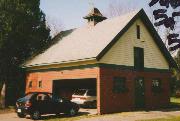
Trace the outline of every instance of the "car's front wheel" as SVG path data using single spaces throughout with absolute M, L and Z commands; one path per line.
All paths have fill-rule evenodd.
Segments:
M 26 115 L 22 113 L 17 113 L 17 116 L 20 118 L 25 118 Z
M 31 118 L 31 119 L 36 120 L 40 119 L 41 115 L 39 111 L 35 110 L 37 111 L 33 111 L 31 115 L 30 114 Z

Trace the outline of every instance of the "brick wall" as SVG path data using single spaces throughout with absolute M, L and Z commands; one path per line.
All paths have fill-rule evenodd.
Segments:
M 58 71 L 39 72 L 29 73 L 27 73 L 26 80 L 26 93 L 29 92 L 37 91 L 42 92 L 40 91 L 52 92 L 53 80 L 70 79 L 76 79 L 93 78 L 97 78 L 99 73 L 99 70 L 96 66 L 95 68 L 81 69 L 68 70 Z M 32 88 L 28 88 L 28 85 L 30 81 L 33 81 L 33 86 Z M 38 81 L 42 81 L 42 84 L 43 88 L 38 88 Z
M 100 81 L 101 79 L 100 86 L 100 93 L 101 113 L 110 113 L 124 111 L 130 111 L 135 109 L 134 96 L 135 89 L 134 88 L 135 84 L 134 82 L 135 78 L 140 77 L 144 77 L 145 83 L 145 106 L 147 109 L 151 109 L 156 108 L 168 106 L 170 99 L 169 100 L 170 92 L 169 85 L 170 73 L 150 72 L 135 72 L 128 70 L 121 70 L 115 69 L 101 68 L 100 71 Z M 123 93 L 113 93 L 113 77 L 118 77 L 126 77 L 126 87 L 128 87 L 128 91 Z M 161 79 L 162 83 L 162 92 L 158 94 L 154 94 L 152 91 L 152 80 L 153 78 L 157 78 Z

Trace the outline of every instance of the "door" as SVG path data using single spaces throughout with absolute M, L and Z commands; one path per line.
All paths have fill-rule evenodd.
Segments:
M 46 112 L 44 113 L 51 114 L 55 112 L 54 109 L 54 105 L 51 97 L 47 94 L 45 94 L 43 102 L 43 108 L 44 106 L 43 110 Z
M 51 101 L 49 95 L 41 93 L 39 94 L 38 94 L 36 98 L 35 105 L 36 110 L 40 111 L 41 114 L 45 114 L 53 112 L 52 111 L 52 106 Z
M 64 105 L 64 99 L 63 99 L 58 96 L 55 96 L 55 94 L 52 98 L 52 103 L 53 101 L 52 105 L 53 103 L 52 108 L 53 108 L 55 113 L 61 113 L 66 112 L 67 107 L 68 108 L 66 105 L 65 103 Z
M 135 81 L 135 107 L 138 108 L 144 108 L 145 106 L 145 89 L 144 78 L 136 78 Z

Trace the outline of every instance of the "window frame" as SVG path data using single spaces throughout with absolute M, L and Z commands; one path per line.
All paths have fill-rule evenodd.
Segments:
M 126 85 L 127 81 L 126 77 L 114 77 L 113 80 L 113 90 L 112 88 L 114 94 L 115 93 L 123 93 L 127 91 L 128 91 L 127 86 Z M 121 83 L 117 83 L 121 81 L 122 81 Z M 119 86 L 121 87 L 118 87 Z
M 151 81 L 151 86 L 153 94 L 154 93 L 161 93 L 162 91 L 162 80 L 159 78 L 153 78 Z M 158 83 L 158 86 L 154 85 L 153 81 L 158 81 L 159 85 Z

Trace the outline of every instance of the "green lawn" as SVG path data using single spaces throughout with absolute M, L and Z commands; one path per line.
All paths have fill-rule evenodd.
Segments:
M 176 103 L 180 105 L 180 98 L 171 97 L 173 98 L 171 98 L 171 103 Z
M 180 98 L 171 97 L 171 98 L 170 102 L 171 100 L 171 106 L 174 107 L 179 107 L 180 109 Z

